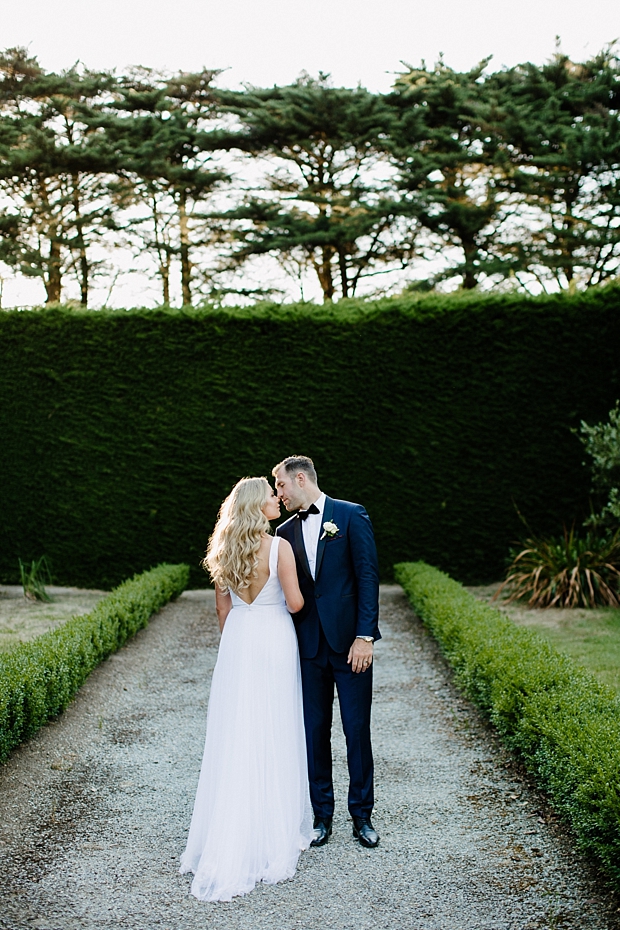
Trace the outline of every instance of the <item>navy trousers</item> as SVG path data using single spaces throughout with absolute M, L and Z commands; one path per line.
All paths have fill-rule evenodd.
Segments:
M 335 684 L 338 694 L 342 723 L 346 741 L 349 778 L 348 808 L 352 816 L 370 817 L 374 805 L 373 776 L 374 772 L 370 732 L 372 689 L 372 666 L 364 673 L 354 673 L 347 661 L 347 653 L 337 653 L 332 650 L 321 629 L 317 657 L 310 659 L 301 658 L 301 668 L 304 712 L 311 800 L 315 816 L 322 819 L 332 817 L 334 809 L 331 736 Z

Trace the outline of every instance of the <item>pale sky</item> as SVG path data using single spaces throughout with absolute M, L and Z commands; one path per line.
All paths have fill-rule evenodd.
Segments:
M 1 46 L 27 45 L 47 69 L 61 69 L 80 59 L 91 68 L 123 67 L 133 64 L 188 70 L 205 67 L 229 69 L 222 82 L 230 86 L 246 81 L 258 85 L 291 82 L 303 68 L 313 74 L 321 70 L 332 73 L 335 83 L 353 86 L 359 81 L 372 90 L 387 90 L 402 59 L 417 66 L 422 58 L 431 64 L 442 51 L 448 64 L 461 70 L 492 54 L 494 68 L 530 59 L 540 64 L 552 54 L 556 34 L 561 36 L 563 49 L 576 60 L 598 52 L 604 44 L 620 37 L 620 0 L 429 0 L 216 0 L 33 0 L 0 0 Z
M 372 91 L 388 91 L 403 60 L 416 67 L 423 58 L 430 66 L 443 51 L 446 63 L 459 70 L 474 66 L 481 59 L 492 54 L 491 70 L 529 60 L 541 64 L 553 54 L 556 34 L 560 36 L 563 50 L 575 60 L 584 60 L 620 36 L 620 0 L 439 0 L 433 3 L 414 0 L 204 0 L 31 0 L 0 0 L 0 48 L 26 45 L 48 71 L 64 69 L 79 60 L 92 69 L 124 68 L 135 64 L 170 70 L 226 69 L 218 82 L 226 87 L 291 83 L 304 69 L 314 76 L 320 71 L 331 73 L 334 84 L 353 86 L 360 82 Z M 117 253 L 116 265 L 124 268 L 115 282 L 113 295 L 102 280 L 95 302 L 124 306 L 158 303 L 159 288 L 135 267 L 130 255 Z M 43 302 L 44 293 L 41 281 L 21 279 L 0 270 L 0 299 L 5 307 Z M 317 285 L 309 280 L 304 297 L 318 298 Z M 296 289 L 287 291 L 292 299 L 300 297 Z

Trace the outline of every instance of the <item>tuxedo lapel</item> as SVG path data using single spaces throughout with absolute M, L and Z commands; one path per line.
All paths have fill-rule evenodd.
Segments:
M 306 575 L 312 580 L 312 576 L 310 570 L 305 547 L 303 539 L 302 526 L 301 520 L 295 517 L 293 521 L 293 529 L 295 549 L 299 560 Z
M 325 522 L 331 522 L 333 513 L 334 503 L 333 499 L 326 497 L 322 521 L 321 532 L 318 543 L 315 570 L 315 579 L 318 578 L 323 558 L 327 538 L 322 527 Z

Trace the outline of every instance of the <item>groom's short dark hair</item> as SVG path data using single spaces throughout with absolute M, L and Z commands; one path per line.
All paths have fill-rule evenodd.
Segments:
M 318 483 L 317 474 L 311 457 L 300 455 L 294 455 L 286 458 L 273 468 L 272 475 L 275 477 L 280 469 L 284 468 L 287 474 L 295 474 L 301 471 L 307 474 L 310 479 L 316 484 Z

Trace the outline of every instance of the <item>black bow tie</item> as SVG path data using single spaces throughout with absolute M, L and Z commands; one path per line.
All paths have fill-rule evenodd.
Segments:
M 303 511 L 297 511 L 297 518 L 302 521 L 306 520 L 310 514 L 319 514 L 320 512 L 318 508 L 317 508 L 315 504 L 311 504 L 307 510 Z

